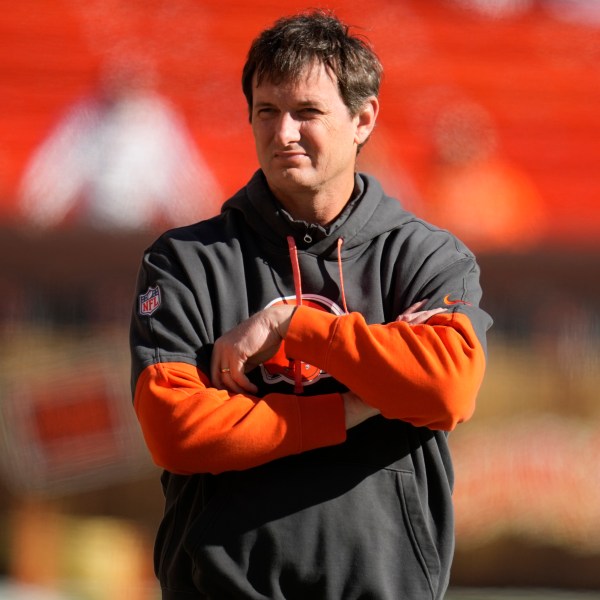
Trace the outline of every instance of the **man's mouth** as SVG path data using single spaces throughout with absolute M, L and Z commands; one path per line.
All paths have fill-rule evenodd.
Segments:
M 275 158 L 289 159 L 299 157 L 306 157 L 306 152 L 299 150 L 285 150 L 281 151 L 275 151 Z

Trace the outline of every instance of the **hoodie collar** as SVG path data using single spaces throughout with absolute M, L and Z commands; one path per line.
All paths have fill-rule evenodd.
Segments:
M 352 199 L 348 201 L 341 213 L 333 222 L 326 227 L 319 224 L 312 223 L 302 220 L 294 219 L 278 200 L 274 198 L 279 218 L 286 222 L 295 235 L 296 242 L 299 247 L 305 249 L 316 243 L 329 237 L 337 239 L 336 232 L 340 229 L 350 216 L 359 202 L 361 201 L 364 191 L 364 185 L 361 179 L 356 177 L 355 192 Z
M 274 245 L 287 251 L 286 237 L 292 234 L 299 249 L 314 254 L 335 257 L 337 250 L 337 238 L 344 237 L 344 248 L 348 250 L 369 240 L 376 235 L 398 225 L 399 202 L 386 198 L 379 184 L 373 177 L 357 173 L 355 177 L 355 188 L 357 192 L 334 222 L 327 227 L 292 218 L 272 193 L 261 170 L 258 170 L 245 188 L 224 204 L 222 210 L 236 209 L 241 211 L 250 227 Z M 382 216 L 376 216 L 375 212 L 380 212 L 382 199 L 387 207 Z M 391 204 L 396 217 L 388 214 Z

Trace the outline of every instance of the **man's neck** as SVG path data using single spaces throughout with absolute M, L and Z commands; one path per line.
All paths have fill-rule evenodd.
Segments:
M 344 209 L 348 202 L 354 197 L 355 189 L 355 183 L 353 178 L 348 184 L 335 189 L 319 190 L 302 190 L 292 195 L 283 195 L 272 189 L 274 195 L 294 219 L 320 225 L 326 227 L 336 219 Z

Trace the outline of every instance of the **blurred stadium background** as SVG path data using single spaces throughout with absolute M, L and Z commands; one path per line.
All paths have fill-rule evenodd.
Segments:
M 129 402 L 127 331 L 134 279 L 141 251 L 163 228 L 217 213 L 223 200 L 245 183 L 257 166 L 239 78 L 250 39 L 281 14 L 316 6 L 334 9 L 347 22 L 358 25 L 374 45 L 386 69 L 379 126 L 360 158 L 362 169 L 372 172 L 409 208 L 433 222 L 451 228 L 477 252 L 482 267 L 485 307 L 496 318 L 489 344 L 489 368 L 475 418 L 451 435 L 456 464 L 457 552 L 450 599 L 600 598 L 600 95 L 600 2 L 594 0 L 319 0 L 314 2 L 247 0 L 0 0 L 0 535 L 0 597 L 9 599 L 144 600 L 158 597 L 151 570 L 153 534 L 162 509 L 157 470 L 148 461 Z

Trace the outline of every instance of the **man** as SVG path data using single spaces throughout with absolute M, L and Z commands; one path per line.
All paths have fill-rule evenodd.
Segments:
M 247 99 L 260 168 L 247 185 L 224 205 L 219 217 L 166 233 L 146 252 L 140 272 L 132 329 L 134 405 L 154 461 L 164 469 L 165 514 L 157 536 L 155 564 L 165 598 L 341 600 L 364 598 L 383 600 L 442 598 L 447 587 L 454 543 L 451 497 L 453 478 L 446 433 L 471 415 L 485 367 L 485 334 L 491 319 L 479 308 L 478 266 L 470 252 L 450 234 L 421 221 L 384 194 L 375 178 L 355 173 L 356 156 L 376 123 L 381 65 L 371 49 L 330 14 L 315 12 L 280 20 L 252 43 L 241 81 Z

